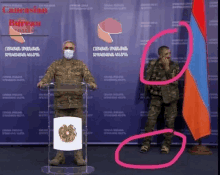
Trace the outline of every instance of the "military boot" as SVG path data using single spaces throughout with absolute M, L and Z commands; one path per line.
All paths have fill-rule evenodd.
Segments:
M 65 160 L 64 153 L 63 151 L 58 151 L 55 157 L 50 161 L 50 165 L 55 165 L 56 166 L 60 164 L 65 164 Z
M 74 163 L 77 165 L 81 166 L 85 166 L 86 164 L 85 160 L 84 162 L 82 150 L 77 150 L 75 151 L 74 152 Z

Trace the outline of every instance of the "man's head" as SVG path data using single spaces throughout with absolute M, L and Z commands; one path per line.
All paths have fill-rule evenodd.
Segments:
M 75 52 L 75 43 L 71 41 L 67 40 L 69 41 L 65 41 L 63 44 L 63 51 L 70 49 L 68 50 L 74 50 Z
M 72 58 L 75 51 L 75 43 L 72 43 L 74 42 L 67 40 L 69 41 L 65 41 L 63 45 L 63 53 L 65 58 L 70 59 Z
M 165 46 L 161 46 L 158 50 L 158 52 L 159 58 L 163 60 L 164 59 L 169 59 L 170 61 L 171 56 L 171 52 L 169 48 L 170 47 Z

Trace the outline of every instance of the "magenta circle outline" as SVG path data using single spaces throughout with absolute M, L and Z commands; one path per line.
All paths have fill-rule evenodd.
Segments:
M 159 169 L 168 167 L 174 164 L 179 158 L 184 151 L 184 150 L 186 146 L 186 137 L 184 134 L 174 131 L 174 133 L 172 129 L 162 129 L 164 130 L 160 130 L 147 133 L 136 135 L 130 137 L 126 139 L 122 142 L 120 143 L 115 152 L 115 162 L 121 166 L 126 168 L 137 169 Z M 169 162 L 164 164 L 152 165 L 142 165 L 128 164 L 123 162 L 119 160 L 119 153 L 122 147 L 127 143 L 133 140 L 134 140 L 145 137 L 150 136 L 156 135 L 164 133 L 168 133 L 167 132 L 173 133 L 173 134 L 182 138 L 183 140 L 182 145 L 180 150 L 174 158 Z
M 189 51 L 186 62 L 181 71 L 176 76 L 171 79 L 164 81 L 148 81 L 144 79 L 144 71 L 145 61 L 148 50 L 150 46 L 154 41 L 160 37 L 169 33 L 176 33 L 177 31 L 177 29 L 170 29 L 164 30 L 160 32 L 154 36 L 149 40 L 145 46 L 142 56 L 141 60 L 140 76 L 140 80 L 143 84 L 150 85 L 166 85 L 172 83 L 180 78 L 184 73 L 188 67 L 191 60 L 191 59 L 193 52 L 193 37 L 192 30 L 188 23 L 184 21 L 180 21 L 179 24 L 180 25 L 182 25 L 186 27 L 188 31 L 189 37 Z

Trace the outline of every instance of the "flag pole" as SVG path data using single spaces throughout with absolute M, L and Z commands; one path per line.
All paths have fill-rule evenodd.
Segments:
M 212 155 L 212 153 L 210 149 L 206 146 L 203 146 L 202 143 L 202 139 L 201 138 L 196 141 L 197 142 L 199 143 L 199 145 L 196 145 L 189 149 L 188 152 L 193 155 Z

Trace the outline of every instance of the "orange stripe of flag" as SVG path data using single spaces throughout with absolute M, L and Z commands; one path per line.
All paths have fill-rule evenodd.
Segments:
M 185 84 L 184 93 L 183 113 L 183 115 L 185 120 L 188 126 L 188 128 L 190 128 L 192 134 L 195 140 L 196 140 L 200 138 L 211 134 L 210 128 L 210 124 L 209 117 L 206 117 L 210 115 L 209 114 L 205 105 L 203 102 L 201 97 L 199 93 L 195 82 L 189 71 L 190 70 L 186 70 L 185 75 L 185 82 L 188 82 Z

